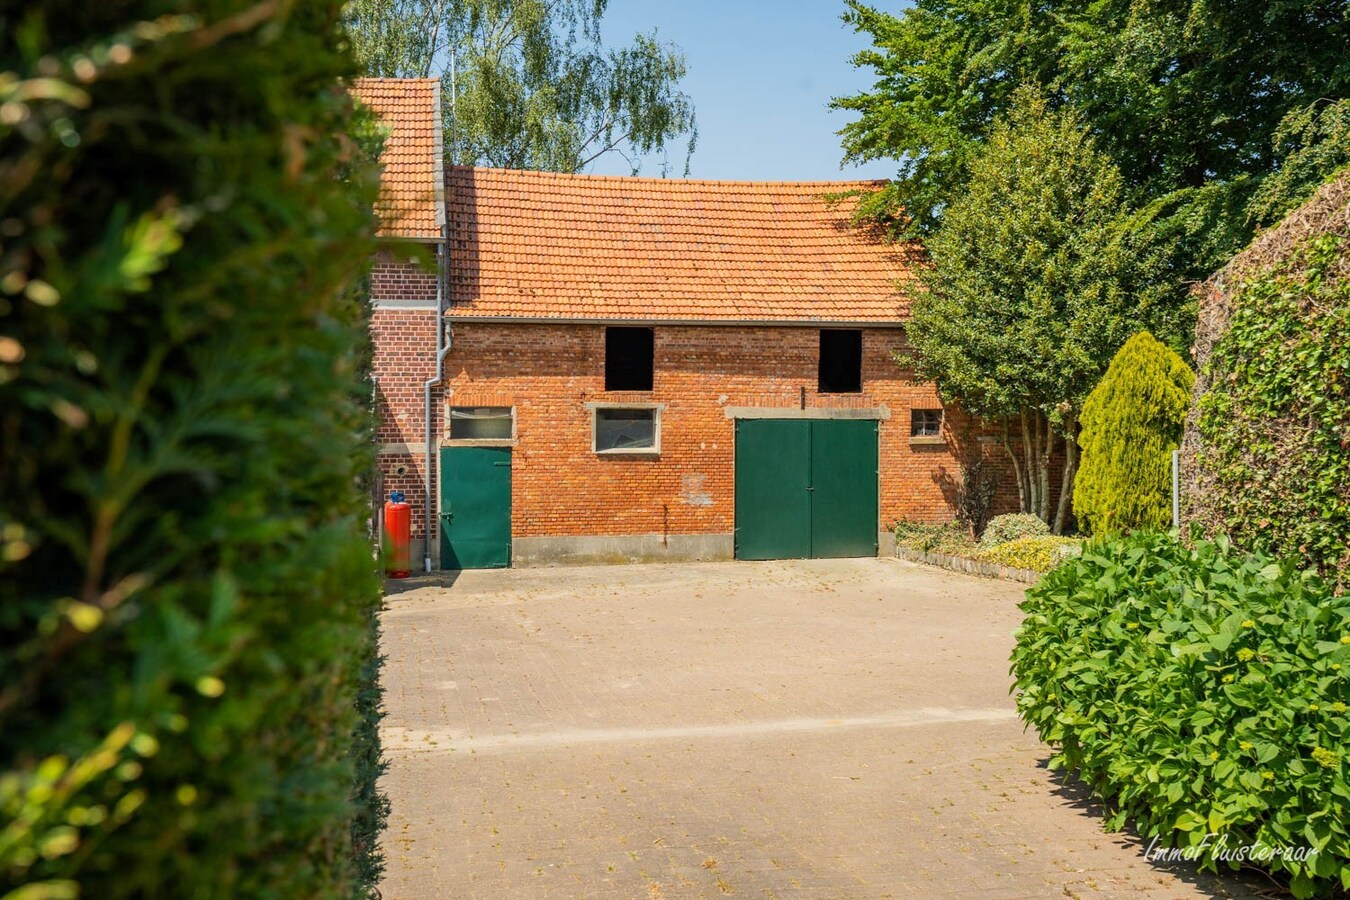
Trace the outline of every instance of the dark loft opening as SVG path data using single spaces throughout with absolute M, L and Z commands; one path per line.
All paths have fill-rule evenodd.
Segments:
M 652 328 L 630 327 L 607 327 L 605 334 L 605 391 L 649 391 L 653 390 L 654 333 Z
M 819 393 L 857 393 L 861 391 L 862 335 L 860 330 L 830 329 L 820 331 L 819 378 Z

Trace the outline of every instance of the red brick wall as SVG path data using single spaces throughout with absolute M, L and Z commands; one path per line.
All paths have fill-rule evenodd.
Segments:
M 371 271 L 371 292 L 375 305 L 371 324 L 374 344 L 373 373 L 376 384 L 375 398 L 378 414 L 378 464 L 384 476 L 385 495 L 396 490 L 404 492 L 412 507 L 412 536 L 415 542 L 423 539 L 426 481 L 423 384 L 433 376 L 437 291 L 433 244 L 386 244 L 377 252 Z M 433 415 L 437 417 L 437 428 L 442 407 L 438 393 L 433 403 Z M 425 257 L 428 269 L 413 257 L 418 254 Z
M 436 310 L 432 309 L 376 309 L 373 313 L 371 329 L 374 343 L 373 372 L 376 384 L 375 398 L 378 414 L 379 467 L 385 477 L 385 491 L 403 490 L 412 506 L 412 538 L 421 541 L 424 530 L 425 457 L 424 442 L 424 384 L 434 373 Z M 442 405 L 437 391 L 433 397 L 433 414 L 436 418 L 434 434 L 439 434 Z
M 429 271 L 409 259 L 415 245 L 400 246 L 386 245 L 377 251 L 371 272 L 371 294 L 376 301 L 423 302 L 434 305 L 436 301 L 436 279 L 433 254 L 434 248 L 429 245 L 422 245 L 427 256 Z
M 454 327 L 453 348 L 447 359 L 447 404 L 515 406 L 518 438 L 513 461 L 513 532 L 518 537 L 551 536 L 730 533 L 733 527 L 733 421 L 724 415 L 725 406 L 798 407 L 803 386 L 808 407 L 889 407 L 892 418 L 881 423 L 881 524 L 903 516 L 932 522 L 951 519 L 943 481 L 958 477 L 959 466 L 948 446 L 913 447 L 909 440 L 909 409 L 940 406 L 932 385 L 911 383 L 889 358 L 904 340 L 899 329 L 877 329 L 864 332 L 864 382 L 862 395 L 817 394 L 818 332 L 812 328 L 656 327 L 654 391 L 611 393 L 603 391 L 604 331 L 602 326 L 459 324 Z M 591 413 L 586 402 L 647 401 L 663 404 L 660 458 L 597 456 L 591 449 Z
M 724 415 L 725 406 L 798 407 L 803 386 L 808 407 L 888 407 L 891 418 L 880 425 L 880 526 L 902 518 L 933 522 L 950 520 L 961 458 L 982 454 L 999 470 L 995 512 L 1017 511 L 1018 500 L 1006 453 L 992 432 L 952 408 L 946 414 L 946 445 L 911 445 L 909 409 L 940 406 L 933 386 L 914 382 L 891 361 L 891 352 L 904 344 L 900 329 L 874 329 L 864 332 L 864 382 L 862 395 L 822 395 L 815 391 L 819 333 L 813 328 L 656 327 L 654 392 L 607 393 L 603 389 L 603 326 L 459 324 L 454 327 L 453 348 L 446 361 L 446 385 L 433 390 L 434 435 L 441 440 L 446 405 L 516 407 L 518 442 L 514 452 L 513 533 L 519 537 L 651 534 L 723 534 L 733 530 L 733 422 Z M 423 538 L 425 477 L 423 384 L 434 371 L 435 311 L 431 309 L 376 309 L 373 320 L 381 469 L 387 490 L 402 490 L 413 505 L 413 539 Z M 598 456 L 591 451 L 591 413 L 586 402 L 633 401 L 664 403 L 660 458 Z

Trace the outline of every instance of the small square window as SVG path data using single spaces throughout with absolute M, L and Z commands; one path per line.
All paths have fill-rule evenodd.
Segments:
M 449 412 L 449 437 L 453 440 L 510 440 L 513 436 L 513 416 L 511 407 L 450 407 Z
M 651 391 L 653 387 L 654 349 L 654 332 L 652 328 L 632 327 L 606 327 L 605 332 L 605 391 Z
M 644 453 L 651 454 L 659 452 L 659 410 L 654 407 L 637 408 L 621 407 L 600 407 L 595 409 L 594 432 L 594 450 L 598 453 Z
M 818 389 L 820 393 L 861 393 L 862 331 L 854 329 L 829 329 L 820 331 Z
M 911 437 L 940 437 L 942 428 L 943 413 L 942 409 L 916 409 L 911 411 Z

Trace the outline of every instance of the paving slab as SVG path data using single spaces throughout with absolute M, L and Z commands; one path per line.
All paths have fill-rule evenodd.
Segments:
M 1251 884 L 1149 861 L 1138 838 L 1103 832 L 1099 810 L 1079 787 L 1046 771 L 1047 750 L 1018 722 L 1009 692 L 1008 661 L 1023 585 L 981 579 L 896 560 L 868 559 L 500 570 L 447 574 L 391 585 L 382 617 L 387 716 L 382 731 L 390 767 L 382 783 L 394 806 L 383 844 L 389 866 L 381 890 L 384 898 L 982 897 L 1251 897 Z

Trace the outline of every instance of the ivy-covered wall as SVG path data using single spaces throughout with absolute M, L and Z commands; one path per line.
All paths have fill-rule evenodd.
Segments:
M 1298 557 L 1320 569 L 1343 593 L 1350 585 L 1350 276 L 1350 173 L 1343 173 L 1280 225 L 1263 235 L 1203 288 L 1196 354 L 1201 369 L 1182 453 L 1185 476 L 1184 517 L 1210 534 L 1227 533 L 1238 547 Z

